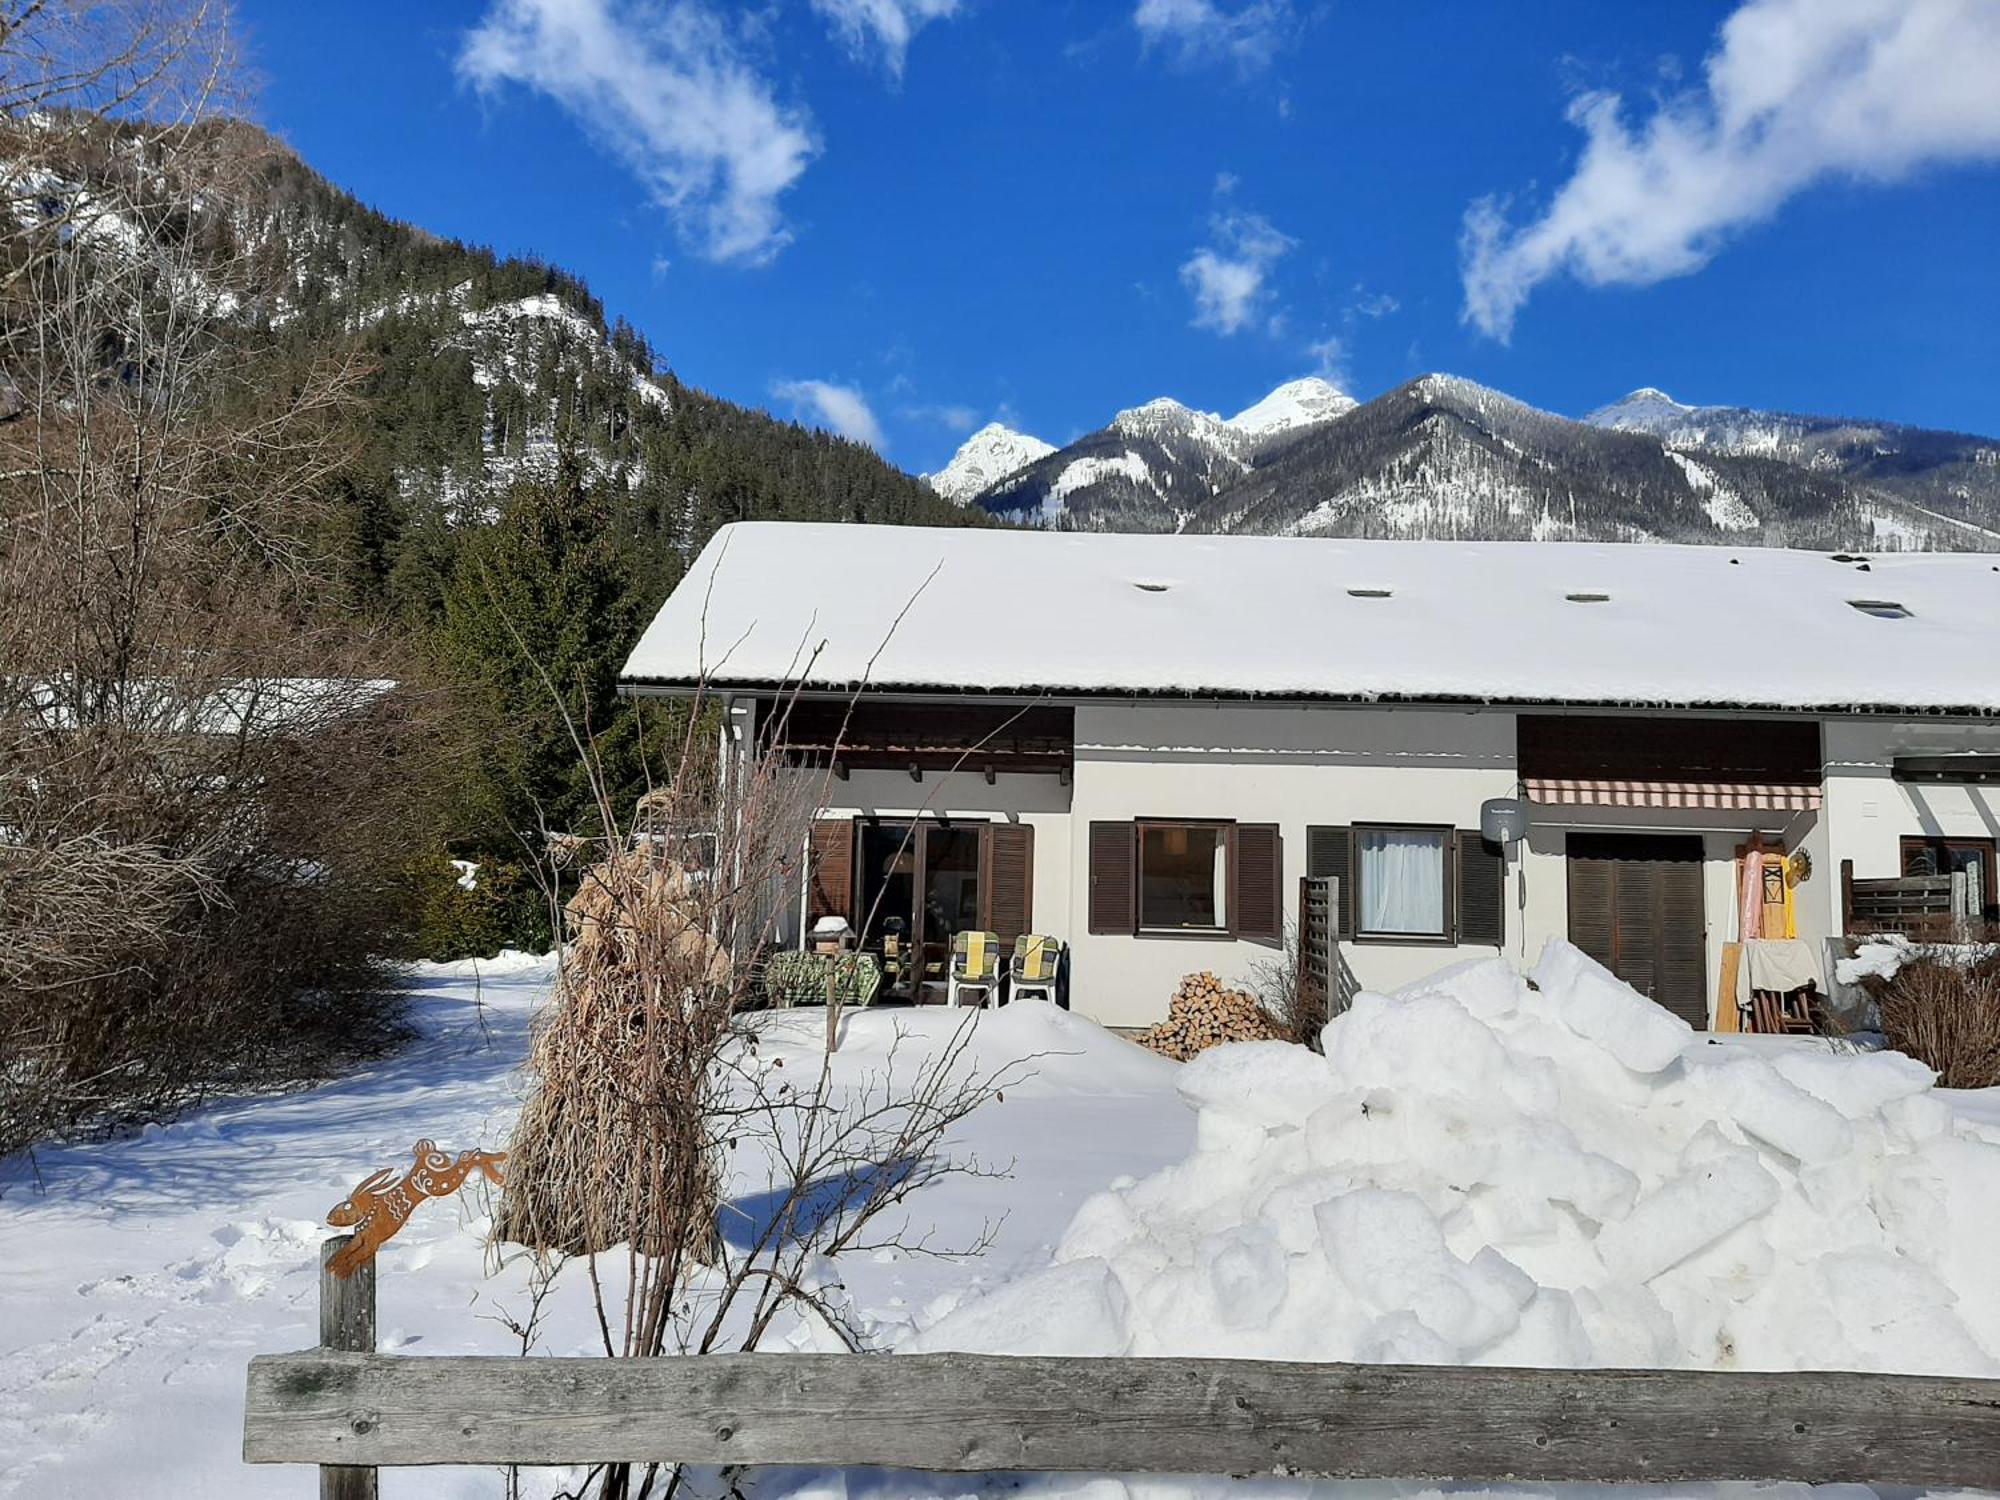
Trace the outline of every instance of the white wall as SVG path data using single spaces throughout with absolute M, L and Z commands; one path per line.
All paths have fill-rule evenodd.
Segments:
M 1481 801 L 1510 794 L 1516 783 L 1512 714 L 1403 708 L 1290 708 L 1223 705 L 1082 705 L 1077 708 L 1069 919 L 1058 931 L 1072 946 L 1072 1004 L 1112 1025 L 1146 1025 L 1163 1018 L 1176 983 L 1187 972 L 1209 968 L 1226 979 L 1247 979 L 1254 964 L 1278 959 L 1278 949 L 1253 942 L 1160 936 L 1092 935 L 1087 931 L 1088 823 L 1156 817 L 1275 823 L 1281 828 L 1287 921 L 1296 921 L 1297 878 L 1305 872 L 1307 826 L 1388 820 L 1476 827 Z M 1462 958 L 1495 951 L 1428 944 L 1343 944 L 1354 977 L 1368 988 L 1391 988 Z
M 1901 784 L 1891 778 L 1891 762 L 1896 755 L 1930 755 L 1969 752 L 2000 754 L 2000 724 L 1931 720 L 1894 721 L 1846 717 L 1825 722 L 1828 874 L 1834 886 L 1837 915 L 1839 861 L 1852 858 L 1856 878 L 1888 878 L 1902 875 L 1900 841 L 1903 836 L 1925 834 L 2000 839 L 2000 787 Z

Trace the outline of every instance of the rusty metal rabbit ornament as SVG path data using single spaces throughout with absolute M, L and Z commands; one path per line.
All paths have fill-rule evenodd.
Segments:
M 354 1239 L 328 1262 L 328 1269 L 343 1280 L 374 1257 L 379 1247 L 399 1231 L 423 1199 L 448 1196 L 458 1191 L 475 1171 L 496 1184 L 504 1184 L 501 1168 L 507 1153 L 475 1150 L 460 1152 L 455 1158 L 427 1138 L 414 1143 L 414 1164 L 399 1176 L 392 1167 L 372 1173 L 326 1215 L 329 1226 L 354 1229 Z

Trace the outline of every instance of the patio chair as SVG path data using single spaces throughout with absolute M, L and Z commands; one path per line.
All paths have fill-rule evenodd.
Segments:
M 1055 1004 L 1057 999 L 1058 973 L 1063 945 L 1050 935 L 1022 934 L 1016 939 L 1009 967 L 1009 1001 L 1034 996 Z
M 965 930 L 954 934 L 951 941 L 947 995 L 947 1004 L 955 1008 L 962 1003 L 961 996 L 977 996 L 977 1003 L 983 1005 L 996 1001 L 1000 977 L 999 944 L 998 934 L 990 931 Z

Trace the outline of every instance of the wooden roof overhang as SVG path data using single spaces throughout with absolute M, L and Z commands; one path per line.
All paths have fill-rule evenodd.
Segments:
M 839 775 L 854 770 L 902 770 L 917 775 L 958 770 L 991 777 L 1002 772 L 1069 775 L 1074 761 L 1074 710 L 1067 705 L 964 702 L 920 703 L 863 699 L 798 699 L 775 704 L 760 728 L 764 745 L 794 763 L 829 767 Z

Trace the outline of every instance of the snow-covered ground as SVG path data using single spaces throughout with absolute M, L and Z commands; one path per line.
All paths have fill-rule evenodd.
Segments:
M 1183 1070 L 1039 1002 L 979 1017 L 971 1051 L 980 1070 L 1032 1057 L 1031 1073 L 962 1127 L 957 1146 L 1012 1176 L 943 1178 L 910 1205 L 916 1223 L 949 1248 L 1000 1222 L 992 1247 L 974 1262 L 869 1254 L 837 1268 L 862 1324 L 893 1347 L 1547 1363 L 2000 1371 L 2000 1285 L 1989 1265 L 2000 1230 L 2000 1093 L 1947 1095 L 1909 1060 L 1801 1044 L 1711 1046 L 1558 944 L 1527 983 L 1498 961 L 1448 972 L 1392 998 L 1366 997 L 1329 1032 L 1327 1057 L 1269 1042 L 1226 1047 Z M 0 1495 L 308 1496 L 312 1473 L 238 1462 L 244 1365 L 250 1355 L 314 1343 L 319 1216 L 358 1179 L 428 1135 L 450 1150 L 504 1145 L 518 1101 L 529 1019 L 553 972 L 543 959 L 417 969 L 411 980 L 422 1041 L 381 1067 L 304 1094 L 223 1104 L 135 1139 L 43 1152 L 40 1187 L 10 1168 L 0 1213 Z M 515 1352 L 504 1318 L 527 1312 L 525 1266 L 489 1258 L 483 1195 L 426 1206 L 381 1256 L 380 1346 L 414 1353 Z M 984 1478 L 780 1471 L 751 1481 L 752 1499 L 905 1500 L 941 1493 L 1135 1500 L 1241 1490 L 1226 1479 Z M 834 1078 L 846 1090 L 937 1050 L 962 1016 L 887 1010 L 849 1015 Z M 822 1015 L 801 1010 L 767 1018 L 761 1057 L 806 1074 L 821 1058 Z M 386 1495 L 499 1496 L 497 1471 L 385 1471 Z M 590 1353 L 594 1328 L 575 1286 L 557 1295 L 539 1351 Z M 1319 1486 L 1270 1480 L 1259 1497 L 1418 1495 L 1421 1485 Z M 1804 1487 L 1758 1487 L 1760 1500 Z
M 93 1495 L 108 1500 L 313 1496 L 312 1470 L 245 1466 L 239 1459 L 245 1367 L 250 1356 L 316 1344 L 317 1259 L 325 1212 L 372 1169 L 409 1163 L 412 1142 L 427 1135 L 447 1149 L 504 1148 L 519 1104 L 530 1020 L 554 973 L 550 961 L 511 955 L 492 962 L 419 967 L 411 979 L 419 1043 L 376 1069 L 302 1094 L 224 1103 L 131 1140 L 42 1151 L 39 1188 L 17 1162 L 0 1172 L 0 1495 Z M 1025 1077 L 961 1128 L 958 1150 L 1012 1171 L 1008 1178 L 949 1177 L 930 1189 L 923 1208 L 941 1249 L 974 1243 L 988 1224 L 998 1224 L 992 1246 L 976 1261 L 867 1257 L 840 1268 L 859 1315 L 887 1337 L 979 1288 L 1044 1265 L 1078 1204 L 1121 1174 L 1148 1173 L 1186 1152 L 1194 1120 L 1171 1090 L 1175 1067 L 1094 1026 L 1043 1006 L 1017 1006 L 980 1019 L 971 1065 L 985 1071 L 1033 1056 Z M 483 1243 L 489 1204 L 483 1187 L 456 1201 L 425 1204 L 380 1256 L 379 1347 L 413 1353 L 515 1353 L 520 1344 L 499 1320 L 528 1312 L 525 1264 L 492 1265 Z M 936 1010 L 849 1013 L 835 1075 L 855 1087 L 882 1073 L 896 1031 L 907 1032 L 897 1066 L 912 1066 L 969 1013 Z M 385 1471 L 385 1496 L 497 1497 L 497 1471 Z M 803 1010 L 771 1017 L 761 1054 L 803 1071 L 822 1055 L 823 1013 Z M 593 1353 L 597 1347 L 580 1280 L 557 1294 L 540 1352 Z

